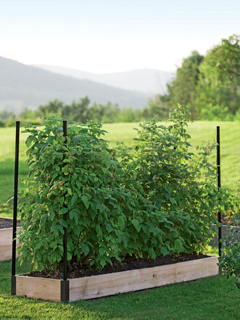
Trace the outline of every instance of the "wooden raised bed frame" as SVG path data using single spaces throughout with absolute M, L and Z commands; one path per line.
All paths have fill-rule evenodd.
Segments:
M 12 259 L 12 244 L 13 228 L 2 228 L 4 229 L 0 229 L 0 261 L 8 260 Z M 17 247 L 19 245 L 18 238 L 16 243 Z M 13 220 L 10 218 L 6 218 L 4 217 L 5 221 L 6 219 Z M 16 254 L 16 257 L 18 257 L 18 254 Z M 19 228 L 20 227 L 16 228 L 19 229 Z
M 218 256 L 177 263 L 169 265 L 114 273 L 67 280 L 69 285 L 64 286 L 64 281 L 58 279 L 54 279 L 16 275 L 16 295 L 47 300 L 58 301 L 56 302 L 64 301 L 63 297 L 67 295 L 69 301 L 75 301 L 80 299 L 84 300 L 97 298 L 116 294 L 153 288 L 175 283 L 184 282 L 217 275 L 219 270 L 217 265 L 218 261 Z M 63 290 L 68 290 L 68 292 L 63 293 Z M 63 289 L 69 287 L 69 289 Z

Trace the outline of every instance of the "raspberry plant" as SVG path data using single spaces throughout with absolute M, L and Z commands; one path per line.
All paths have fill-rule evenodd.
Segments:
M 64 226 L 68 231 L 68 264 L 77 263 L 84 267 L 101 268 L 108 262 L 112 264 L 113 258 L 123 262 L 126 255 L 144 256 L 153 258 L 161 254 L 201 251 L 212 236 L 210 229 L 211 224 L 216 222 L 214 212 L 217 207 L 220 194 L 214 182 L 216 171 L 208 162 L 207 157 L 215 145 L 208 145 L 202 148 L 196 156 L 189 151 L 190 145 L 188 141 L 190 137 L 186 132 L 187 121 L 184 108 L 179 107 L 171 115 L 169 126 L 159 125 L 155 119 L 140 125 L 134 153 L 129 153 L 126 146 L 120 144 L 114 149 L 110 149 L 107 141 L 102 138 L 105 132 L 100 125 L 90 121 L 85 124 L 75 124 L 68 127 L 67 142 L 63 136 L 62 122 L 53 116 L 47 118 L 45 127 L 40 129 L 28 125 L 24 131 L 29 133 L 26 143 L 28 148 L 29 179 L 25 179 L 26 187 L 21 194 L 21 221 L 22 229 L 19 234 L 20 245 L 18 251 L 22 253 L 19 260 L 30 259 L 34 270 L 40 265 L 46 270 L 60 270 L 62 263 Z M 67 214 L 67 222 L 62 218 Z

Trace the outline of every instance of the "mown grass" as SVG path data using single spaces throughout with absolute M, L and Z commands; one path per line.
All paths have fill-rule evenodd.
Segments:
M 227 279 L 220 276 L 211 277 L 194 281 L 166 286 L 154 289 L 131 293 L 121 294 L 115 296 L 87 301 L 78 301 L 66 304 L 14 296 L 10 296 L 10 280 L 11 260 L 0 263 L 0 319 L 80 319 L 97 320 L 101 319 L 144 320 L 148 319 L 165 320 L 222 320 L 233 320 L 240 319 L 240 311 L 239 307 L 240 297 L 240 290 L 237 289 L 233 279 Z M 20 273 L 30 271 L 30 265 L 26 263 L 22 266 L 17 265 L 17 272 Z
M 240 138 L 239 122 L 217 122 L 197 121 L 189 125 L 188 132 L 191 136 L 192 150 L 194 152 L 196 151 L 195 147 L 205 141 L 212 141 L 216 140 L 216 126 L 219 125 L 221 130 L 221 158 L 222 186 L 230 186 L 240 180 L 238 173 L 240 153 L 240 149 L 238 145 Z M 14 164 L 15 128 L 0 128 L 1 143 L 0 144 L 0 216 L 12 216 L 12 206 L 7 207 L 2 205 L 13 195 Z M 134 144 L 134 139 L 137 135 L 137 131 L 132 129 L 140 126 L 136 123 L 116 123 L 103 125 L 103 129 L 109 132 L 105 135 L 105 139 L 110 140 L 110 147 L 114 147 L 117 141 L 122 141 L 131 148 Z M 24 142 L 27 136 L 26 134 L 21 134 L 20 141 L 20 152 L 19 175 L 19 190 L 22 186 L 21 181 L 22 178 L 26 177 L 28 170 L 27 166 L 25 162 L 26 158 L 26 149 Z M 214 164 L 216 161 L 216 153 L 213 153 L 211 160 Z

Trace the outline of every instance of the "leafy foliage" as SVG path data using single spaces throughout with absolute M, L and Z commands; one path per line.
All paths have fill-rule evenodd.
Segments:
M 200 110 L 199 109 L 195 102 L 196 98 L 199 93 L 196 88 L 199 80 L 199 67 L 204 57 L 197 52 L 198 51 L 193 51 L 191 55 L 183 60 L 182 66 L 178 68 L 176 78 L 170 83 L 167 86 L 168 91 L 166 95 L 160 95 L 156 101 L 159 106 L 159 111 L 162 110 L 162 112 L 167 109 L 173 109 L 179 103 L 184 106 L 188 106 L 191 113 L 191 119 L 194 120 L 198 118 Z
M 236 284 L 239 289 L 240 287 L 240 282 L 239 284 L 240 276 L 240 221 L 238 213 L 237 215 L 236 213 L 235 218 L 236 226 L 227 225 L 229 226 L 227 227 L 230 232 L 230 234 L 224 237 L 222 243 L 222 247 L 221 256 L 219 259 L 219 267 L 220 265 L 222 271 L 222 275 L 226 276 L 228 279 L 230 276 L 234 276 L 236 280 Z
M 216 167 L 212 165 L 208 162 L 208 157 L 216 145 L 207 143 L 199 148 L 199 152 L 196 155 L 189 151 L 191 146 L 189 142 L 190 137 L 186 131 L 187 121 L 185 117 L 185 113 L 186 107 L 179 107 L 170 114 L 170 126 L 159 125 L 154 119 L 141 125 L 137 130 L 138 136 L 135 155 L 132 162 L 126 161 L 126 171 L 132 172 L 133 178 L 132 184 L 137 181 L 139 187 L 145 198 L 149 199 L 152 204 L 167 215 L 172 224 L 170 231 L 176 234 L 170 233 L 165 239 L 165 245 L 172 243 L 175 237 L 175 249 L 185 250 L 185 252 L 200 251 L 205 244 L 207 244 L 211 235 L 210 224 L 216 222 L 213 216 L 213 212 L 217 209 L 219 194 L 220 191 L 216 188 Z M 223 190 L 223 196 L 225 203 L 230 204 L 230 196 Z M 119 156 L 125 157 L 120 151 Z
M 69 126 L 67 140 L 63 136 L 61 121 L 53 116 L 48 118 L 44 129 L 28 126 L 25 131 L 29 133 L 26 143 L 28 147 L 29 180 L 24 181 L 27 185 L 21 196 L 23 202 L 21 208 L 22 230 L 19 235 L 21 245 L 18 250 L 22 255 L 20 259 L 31 259 L 34 269 L 40 264 L 48 270 L 61 265 L 63 253 L 63 240 L 64 226 L 68 231 L 68 259 L 70 263 L 76 261 L 84 265 L 100 268 L 115 258 L 121 262 L 125 255 L 145 256 L 154 258 L 161 254 L 200 251 L 212 236 L 210 225 L 216 221 L 213 212 L 217 209 L 218 199 L 221 195 L 213 180 L 216 176 L 216 169 L 208 163 L 208 156 L 215 145 L 206 144 L 196 156 L 189 151 L 190 145 L 188 141 L 190 137 L 186 132 L 187 122 L 185 108 L 179 106 L 171 115 L 169 127 L 160 125 L 154 119 L 140 125 L 134 154 L 130 153 L 125 145 L 119 144 L 116 150 L 108 148 L 108 142 L 100 137 L 105 133 L 100 125 L 93 122 Z M 67 222 L 63 219 L 67 214 Z M 226 195 L 225 202 L 229 201 Z
M 240 96 L 239 90 L 240 80 L 240 38 L 237 34 L 229 37 L 229 39 L 222 39 L 221 44 L 216 46 L 210 50 L 209 50 L 200 67 L 201 79 L 198 84 L 198 88 L 197 89 L 199 93 L 198 97 L 196 101 L 200 108 L 218 106 L 222 108 L 228 108 L 229 113 L 234 115 L 239 108 Z
M 114 257 L 119 260 L 124 254 L 149 255 L 155 257 L 154 249 L 160 254 L 163 248 L 163 239 L 159 236 L 164 232 L 157 227 L 166 220 L 165 225 L 171 225 L 166 219 L 166 213 L 162 214 L 144 197 L 136 190 L 125 185 L 128 176 L 122 169 L 117 160 L 113 150 L 108 149 L 107 142 L 98 137 L 104 133 L 98 124 L 89 121 L 87 125 L 72 126 L 68 128 L 67 146 L 65 146 L 59 120 L 52 117 L 48 119 L 46 126 L 43 130 L 28 127 L 25 131 L 30 133 L 26 143 L 28 147 L 28 163 L 30 167 L 30 177 L 34 178 L 25 182 L 30 185 L 23 191 L 22 196 L 25 200 L 21 208 L 22 230 L 18 239 L 23 243 L 19 249 L 22 253 L 21 259 L 27 258 L 32 259 L 32 263 L 35 269 L 40 262 L 46 269 L 61 262 L 63 251 L 63 227 L 68 227 L 68 260 L 81 259 L 83 263 L 89 263 L 103 266 Z M 67 213 L 67 224 L 62 217 Z M 157 241 L 152 240 L 158 237 Z

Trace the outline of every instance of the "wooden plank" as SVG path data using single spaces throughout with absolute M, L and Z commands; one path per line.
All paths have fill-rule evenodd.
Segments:
M 210 276 L 217 275 L 218 273 L 218 256 L 190 261 L 182 262 L 174 264 L 157 267 L 128 271 L 82 278 L 69 280 L 69 297 L 70 301 L 75 301 L 81 299 L 90 299 L 121 293 L 140 290 L 157 287 L 169 284 L 193 280 Z
M 61 280 L 57 279 L 52 279 L 36 277 L 20 276 L 16 276 L 16 295 L 23 296 L 31 298 L 39 298 L 39 299 L 55 301 L 60 302 L 61 300 Z
M 4 229 L 0 229 L 0 261 L 8 260 L 12 258 L 12 228 L 8 228 Z M 19 243 L 18 238 L 16 244 L 18 247 Z M 18 253 L 17 252 L 16 257 L 18 257 Z M 19 229 L 19 228 L 20 227 L 16 228 Z

